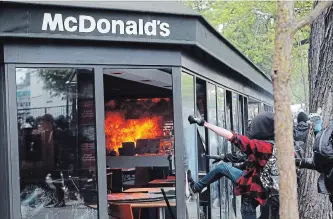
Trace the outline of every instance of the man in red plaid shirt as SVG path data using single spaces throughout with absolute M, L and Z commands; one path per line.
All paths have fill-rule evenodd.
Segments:
M 210 184 L 225 176 L 231 180 L 235 185 L 235 195 L 242 195 L 242 202 L 241 211 L 243 219 L 256 219 L 256 207 L 259 205 L 265 205 L 268 197 L 268 193 L 264 188 L 260 178 L 260 174 L 269 159 L 272 156 L 274 144 L 270 141 L 274 140 L 274 117 L 273 113 L 261 113 L 252 120 L 250 138 L 227 130 L 216 126 L 206 122 L 204 120 L 189 116 L 189 122 L 192 124 L 196 123 L 200 126 L 204 126 L 220 136 L 225 138 L 237 147 L 243 152 L 248 155 L 248 160 L 244 171 L 234 167 L 232 165 L 222 162 L 211 171 L 197 183 L 193 181 L 191 176 L 187 177 L 189 181 L 191 193 L 199 193 Z

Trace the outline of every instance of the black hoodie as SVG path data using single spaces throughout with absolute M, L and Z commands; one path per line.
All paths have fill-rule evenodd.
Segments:
M 302 121 L 300 121 L 296 126 L 294 129 L 294 131 L 293 136 L 295 141 L 301 141 L 305 142 L 308 132 L 308 124 L 306 122 Z
M 267 112 L 259 114 L 251 121 L 251 128 L 249 137 L 252 139 L 265 140 L 274 140 L 274 113 L 270 112 Z

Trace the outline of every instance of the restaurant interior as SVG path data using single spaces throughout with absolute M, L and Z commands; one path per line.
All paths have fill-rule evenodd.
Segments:
M 124 69 L 106 68 L 103 73 L 104 91 L 104 118 L 96 118 L 95 104 L 94 79 L 93 69 L 49 68 L 16 68 L 17 85 L 18 121 L 20 157 L 21 209 L 22 218 L 44 218 L 51 215 L 56 219 L 69 215 L 73 218 L 98 218 L 99 206 L 98 194 L 101 184 L 97 164 L 97 152 L 101 147 L 105 147 L 106 179 L 106 188 L 110 218 L 135 219 L 176 218 L 176 184 L 173 91 L 171 69 L 167 68 L 156 69 L 128 68 Z M 182 96 L 184 144 L 184 164 L 186 171 L 191 170 L 195 179 L 199 179 L 216 165 L 206 159 L 204 155 L 228 153 L 235 150 L 228 142 L 201 127 L 188 125 L 187 116 L 192 113 L 212 123 L 241 133 L 245 133 L 246 121 L 269 107 L 254 99 L 248 99 L 239 94 L 207 82 L 202 79 L 183 72 L 181 77 L 182 89 Z M 198 200 L 186 200 L 186 212 L 190 218 L 207 218 L 227 218 L 232 209 L 236 209 L 235 199 L 231 183 L 226 180 L 219 180 L 198 196 Z M 96 141 L 96 122 L 104 122 L 105 145 Z M 46 149 L 58 157 L 49 169 L 42 168 L 48 163 L 49 157 Z M 29 102 L 29 107 L 22 106 Z
M 172 218 L 176 215 L 175 190 L 174 139 L 172 85 L 171 69 L 104 69 L 105 131 L 108 200 L 110 206 L 110 217 L 122 217 L 129 212 L 133 213 L 127 218 Z

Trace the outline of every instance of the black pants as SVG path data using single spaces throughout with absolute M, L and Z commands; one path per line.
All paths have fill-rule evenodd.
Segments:
M 48 191 L 53 193 L 55 196 L 54 204 L 59 204 L 60 202 L 64 202 L 65 196 L 64 191 L 62 188 L 61 177 L 60 171 L 49 169 L 42 169 L 44 170 L 40 170 L 40 172 L 39 181 L 42 186 L 43 187 Z M 51 177 L 53 181 L 57 181 L 52 183 L 55 187 L 55 189 L 49 187 L 51 186 L 47 185 L 46 181 L 45 181 L 47 174 L 51 174 Z
M 241 209 L 242 219 L 256 219 L 256 208 L 259 204 L 254 198 L 248 195 L 242 195 L 241 198 Z
M 261 208 L 261 214 L 260 219 L 279 219 L 279 195 L 275 193 L 271 194 L 267 201 L 266 205 Z
M 55 184 L 56 190 L 55 192 L 58 203 L 63 202 L 64 202 L 64 192 L 62 188 L 62 185 L 60 184 Z
M 63 201 L 64 201 L 64 195 L 65 197 L 64 190 L 62 188 L 62 183 L 54 183 L 55 188 L 56 188 L 55 192 L 56 198 L 58 200 L 55 200 L 59 203 Z M 50 171 L 47 173 L 51 173 L 52 178 L 53 180 L 60 179 L 61 177 L 60 172 L 58 171 Z

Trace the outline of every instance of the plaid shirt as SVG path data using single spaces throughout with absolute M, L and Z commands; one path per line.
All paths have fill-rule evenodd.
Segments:
M 263 186 L 260 179 L 260 172 L 266 164 L 268 160 L 272 154 L 273 150 L 273 146 L 271 143 L 264 141 L 255 139 L 251 140 L 248 137 L 235 133 L 234 134 L 230 141 L 248 156 L 247 166 L 245 171 L 243 175 L 239 178 L 235 188 L 235 195 L 249 194 L 258 201 L 261 205 L 265 205 L 268 194 L 264 190 Z

